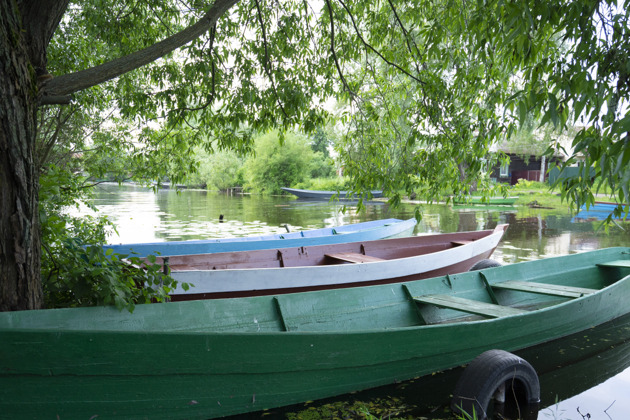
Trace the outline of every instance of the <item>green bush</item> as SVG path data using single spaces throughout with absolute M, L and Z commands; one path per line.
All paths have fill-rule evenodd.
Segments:
M 120 309 L 126 308 L 131 312 L 136 304 L 167 300 L 169 292 L 177 286 L 177 282 L 162 272 L 161 266 L 154 264 L 156 257 L 150 256 L 148 262 L 140 269 L 142 262 L 136 257 L 105 252 L 101 245 L 105 242 L 109 228 L 113 229 L 112 223 L 105 217 L 84 216 L 78 217 L 69 215 L 67 209 L 71 206 L 79 206 L 81 198 L 86 199 L 89 195 L 90 188 L 83 184 L 83 179 L 63 169 L 52 166 L 40 178 L 40 213 L 42 250 L 41 269 L 45 306 L 49 308 L 106 305 L 114 305 Z M 188 284 L 182 284 L 183 288 L 188 288 Z
M 240 157 L 234 152 L 222 151 L 210 154 L 200 149 L 196 154 L 199 161 L 199 166 L 197 172 L 189 177 L 187 185 L 201 186 L 208 189 L 216 189 L 223 191 L 233 187 L 238 187 L 243 185 L 243 169 L 244 159 Z
M 329 191 L 346 190 L 350 189 L 350 182 L 349 178 L 345 177 L 335 177 L 319 178 L 315 178 L 307 180 L 304 182 L 296 184 L 295 188 L 303 189 L 320 190 Z
M 273 194 L 282 192 L 281 187 L 293 186 L 310 178 L 315 163 L 324 159 L 320 153 L 316 153 L 311 149 L 308 139 L 304 136 L 291 133 L 287 134 L 281 144 L 278 132 L 272 132 L 255 139 L 255 155 L 247 159 L 244 166 L 245 189 L 253 192 Z
M 513 191 L 518 192 L 519 190 L 523 190 L 530 191 L 528 190 L 548 191 L 550 188 L 547 183 L 543 183 L 536 181 L 531 181 L 523 179 L 519 179 L 517 183 L 512 188 Z

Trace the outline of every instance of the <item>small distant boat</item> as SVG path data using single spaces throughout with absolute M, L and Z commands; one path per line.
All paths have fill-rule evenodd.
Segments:
M 358 199 L 358 196 L 355 195 L 351 197 L 349 191 L 333 191 L 311 190 L 296 189 L 290 188 L 281 187 L 281 189 L 294 195 L 299 198 L 308 199 L 313 199 L 330 200 L 334 196 L 338 196 L 339 199 Z M 383 192 L 379 190 L 372 190 L 371 193 L 373 198 L 382 198 Z
M 463 200 L 454 200 L 454 204 L 468 204 L 491 205 L 503 205 L 510 206 L 514 205 L 518 198 L 519 197 L 489 197 L 484 201 L 484 197 L 470 197 L 469 201 Z
M 578 213 L 572 218 L 572 222 L 588 221 L 595 220 L 604 220 L 608 218 L 613 212 L 619 204 L 614 202 L 604 202 L 598 201 L 591 206 L 587 209 L 586 205 L 583 205 Z M 625 215 L 623 214 L 619 219 L 613 215 L 612 218 L 617 220 L 624 219 Z M 627 204 L 621 204 L 626 208 Z
M 290 405 L 399 382 L 466 364 L 489 349 L 515 351 L 587 330 L 630 312 L 630 248 L 613 248 L 397 284 L 256 297 L 137 305 L 133 313 L 111 307 L 30 310 L 0 313 L 0 413 L 6 419 L 57 418 L 64 419 L 115 418 L 134 419 L 208 419 Z
M 200 255 L 183 255 L 157 259 L 158 264 L 168 264 L 172 278 L 192 285 L 187 291 L 179 287 L 169 295 L 173 301 L 182 300 L 235 297 L 285 293 L 333 288 L 351 287 L 407 281 L 445 274 L 452 274 L 468 270 L 477 262 L 490 257 L 508 226 L 500 225 L 494 229 L 479 231 L 430 235 L 339 244 L 227 253 L 220 253 Z
M 385 219 L 320 229 L 282 233 L 271 235 L 184 241 L 121 244 L 119 245 L 111 244 L 103 246 L 104 250 L 111 249 L 114 253 L 144 257 L 154 253 L 164 256 L 257 250 L 275 248 L 331 244 L 358 241 L 382 239 L 394 236 L 402 236 L 410 234 L 417 222 L 414 218 L 406 220 L 394 219 Z

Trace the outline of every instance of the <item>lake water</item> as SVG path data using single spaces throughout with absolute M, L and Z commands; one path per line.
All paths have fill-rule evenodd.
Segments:
M 343 205 L 326 202 L 303 201 L 290 197 L 266 197 L 243 195 L 228 195 L 205 191 L 185 190 L 178 193 L 172 190 L 159 190 L 156 194 L 148 189 L 130 186 L 100 185 L 93 201 L 100 213 L 109 216 L 118 226 L 118 233 L 111 236 L 110 243 L 152 242 L 255 235 L 286 232 L 285 224 L 291 231 L 334 226 L 392 217 L 406 219 L 413 217 L 415 204 L 404 204 L 394 209 L 382 202 L 369 203 L 360 213 L 354 204 Z M 630 385 L 630 318 L 624 318 L 609 325 L 518 354 L 529 360 L 540 373 L 543 399 L 537 419 L 627 419 L 630 415 L 630 401 L 627 397 Z M 492 228 L 500 223 L 509 223 L 510 227 L 493 255 L 494 259 L 506 264 L 630 244 L 630 224 L 626 223 L 611 227 L 607 234 L 598 221 L 575 223 L 569 209 L 534 209 L 522 206 L 516 207 L 455 207 L 443 205 L 422 205 L 423 217 L 413 234 L 465 231 Z M 423 389 L 438 390 L 447 387 L 442 394 L 452 392 L 454 371 L 409 384 L 403 388 L 421 387 L 413 394 L 427 397 L 412 404 L 425 410 L 441 403 L 434 394 Z M 391 388 L 381 391 L 380 398 L 396 393 Z M 555 365 L 544 364 L 552 359 Z M 377 398 L 367 394 L 364 398 Z

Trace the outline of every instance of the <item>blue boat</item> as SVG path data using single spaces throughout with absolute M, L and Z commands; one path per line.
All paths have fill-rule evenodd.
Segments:
M 588 221 L 599 220 L 604 220 L 610 215 L 611 215 L 616 208 L 620 204 L 612 202 L 596 202 L 587 209 L 586 205 L 583 205 L 578 213 L 572 218 L 572 222 Z M 612 216 L 613 219 L 625 219 L 625 213 L 622 213 L 621 217 Z M 624 208 L 628 205 L 627 204 L 623 204 Z
M 201 254 L 224 252 L 245 251 L 306 246 L 334 244 L 361 241 L 374 240 L 397 236 L 406 236 L 410 234 L 417 222 L 414 218 L 406 220 L 394 219 L 385 219 L 327 228 L 270 235 L 199 240 L 145 243 L 115 244 L 104 245 L 104 250 L 110 249 L 115 253 L 128 255 L 132 253 L 137 256 L 142 257 L 152 254 L 158 254 L 162 256 Z

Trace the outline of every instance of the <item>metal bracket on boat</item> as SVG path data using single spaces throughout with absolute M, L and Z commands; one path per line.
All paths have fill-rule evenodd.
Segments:
M 444 279 L 443 282 L 451 289 L 453 288 L 451 279 L 449 274 L 446 274 Z
M 163 273 L 166 275 L 168 275 L 170 271 L 169 264 L 169 257 L 163 257 Z
M 277 252 L 277 258 L 279 262 L 280 260 L 280 267 L 284 267 L 283 255 L 281 251 L 279 249 Z
M 364 244 L 361 244 L 360 247 L 360 252 L 364 255 L 366 255 L 365 248 Z

